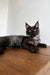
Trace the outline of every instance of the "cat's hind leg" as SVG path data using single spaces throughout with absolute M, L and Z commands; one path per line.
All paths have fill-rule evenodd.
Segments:
M 0 55 L 5 53 L 5 49 L 1 47 L 0 48 Z
M 9 47 L 10 41 L 9 37 L 0 37 L 0 54 L 4 54 L 5 53 L 5 49 L 7 49 L 8 45 Z

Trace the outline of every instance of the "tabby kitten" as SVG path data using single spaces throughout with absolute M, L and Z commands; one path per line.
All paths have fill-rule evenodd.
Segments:
M 45 44 L 39 43 L 41 42 L 40 37 L 40 33 L 39 26 L 39 22 L 37 21 L 35 25 L 31 27 L 28 23 L 25 23 L 26 27 L 26 35 L 31 37 L 34 41 L 34 45 L 38 47 L 41 47 L 46 48 L 48 46 Z

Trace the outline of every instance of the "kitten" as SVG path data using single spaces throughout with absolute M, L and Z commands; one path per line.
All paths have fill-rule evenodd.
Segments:
M 48 46 L 45 44 L 39 43 L 41 42 L 40 37 L 40 32 L 39 27 L 39 23 L 38 20 L 34 26 L 31 26 L 27 23 L 25 23 L 26 27 L 26 35 L 31 37 L 34 41 L 34 45 L 38 47 L 43 47 L 44 48 Z

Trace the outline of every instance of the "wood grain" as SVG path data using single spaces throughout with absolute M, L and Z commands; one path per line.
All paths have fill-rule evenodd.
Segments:
M 40 73 L 39 71 L 36 75 L 50 75 L 50 62 L 48 62 L 46 66 L 45 64 L 45 66 L 41 71 L 40 69 Z
M 21 49 L 10 49 L 6 50 L 4 55 L 0 55 L 0 75 L 35 75 L 48 63 L 50 59 L 50 47 L 46 47 L 48 48 L 40 48 L 40 49 L 39 53 L 33 54 L 35 53 L 31 53 L 27 50 Z

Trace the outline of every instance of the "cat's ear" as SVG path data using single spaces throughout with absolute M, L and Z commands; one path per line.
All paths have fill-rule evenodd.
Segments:
M 35 25 L 37 29 L 38 27 L 39 29 L 39 22 L 37 21 Z
M 28 23 L 25 23 L 25 25 L 26 29 L 30 27 Z

